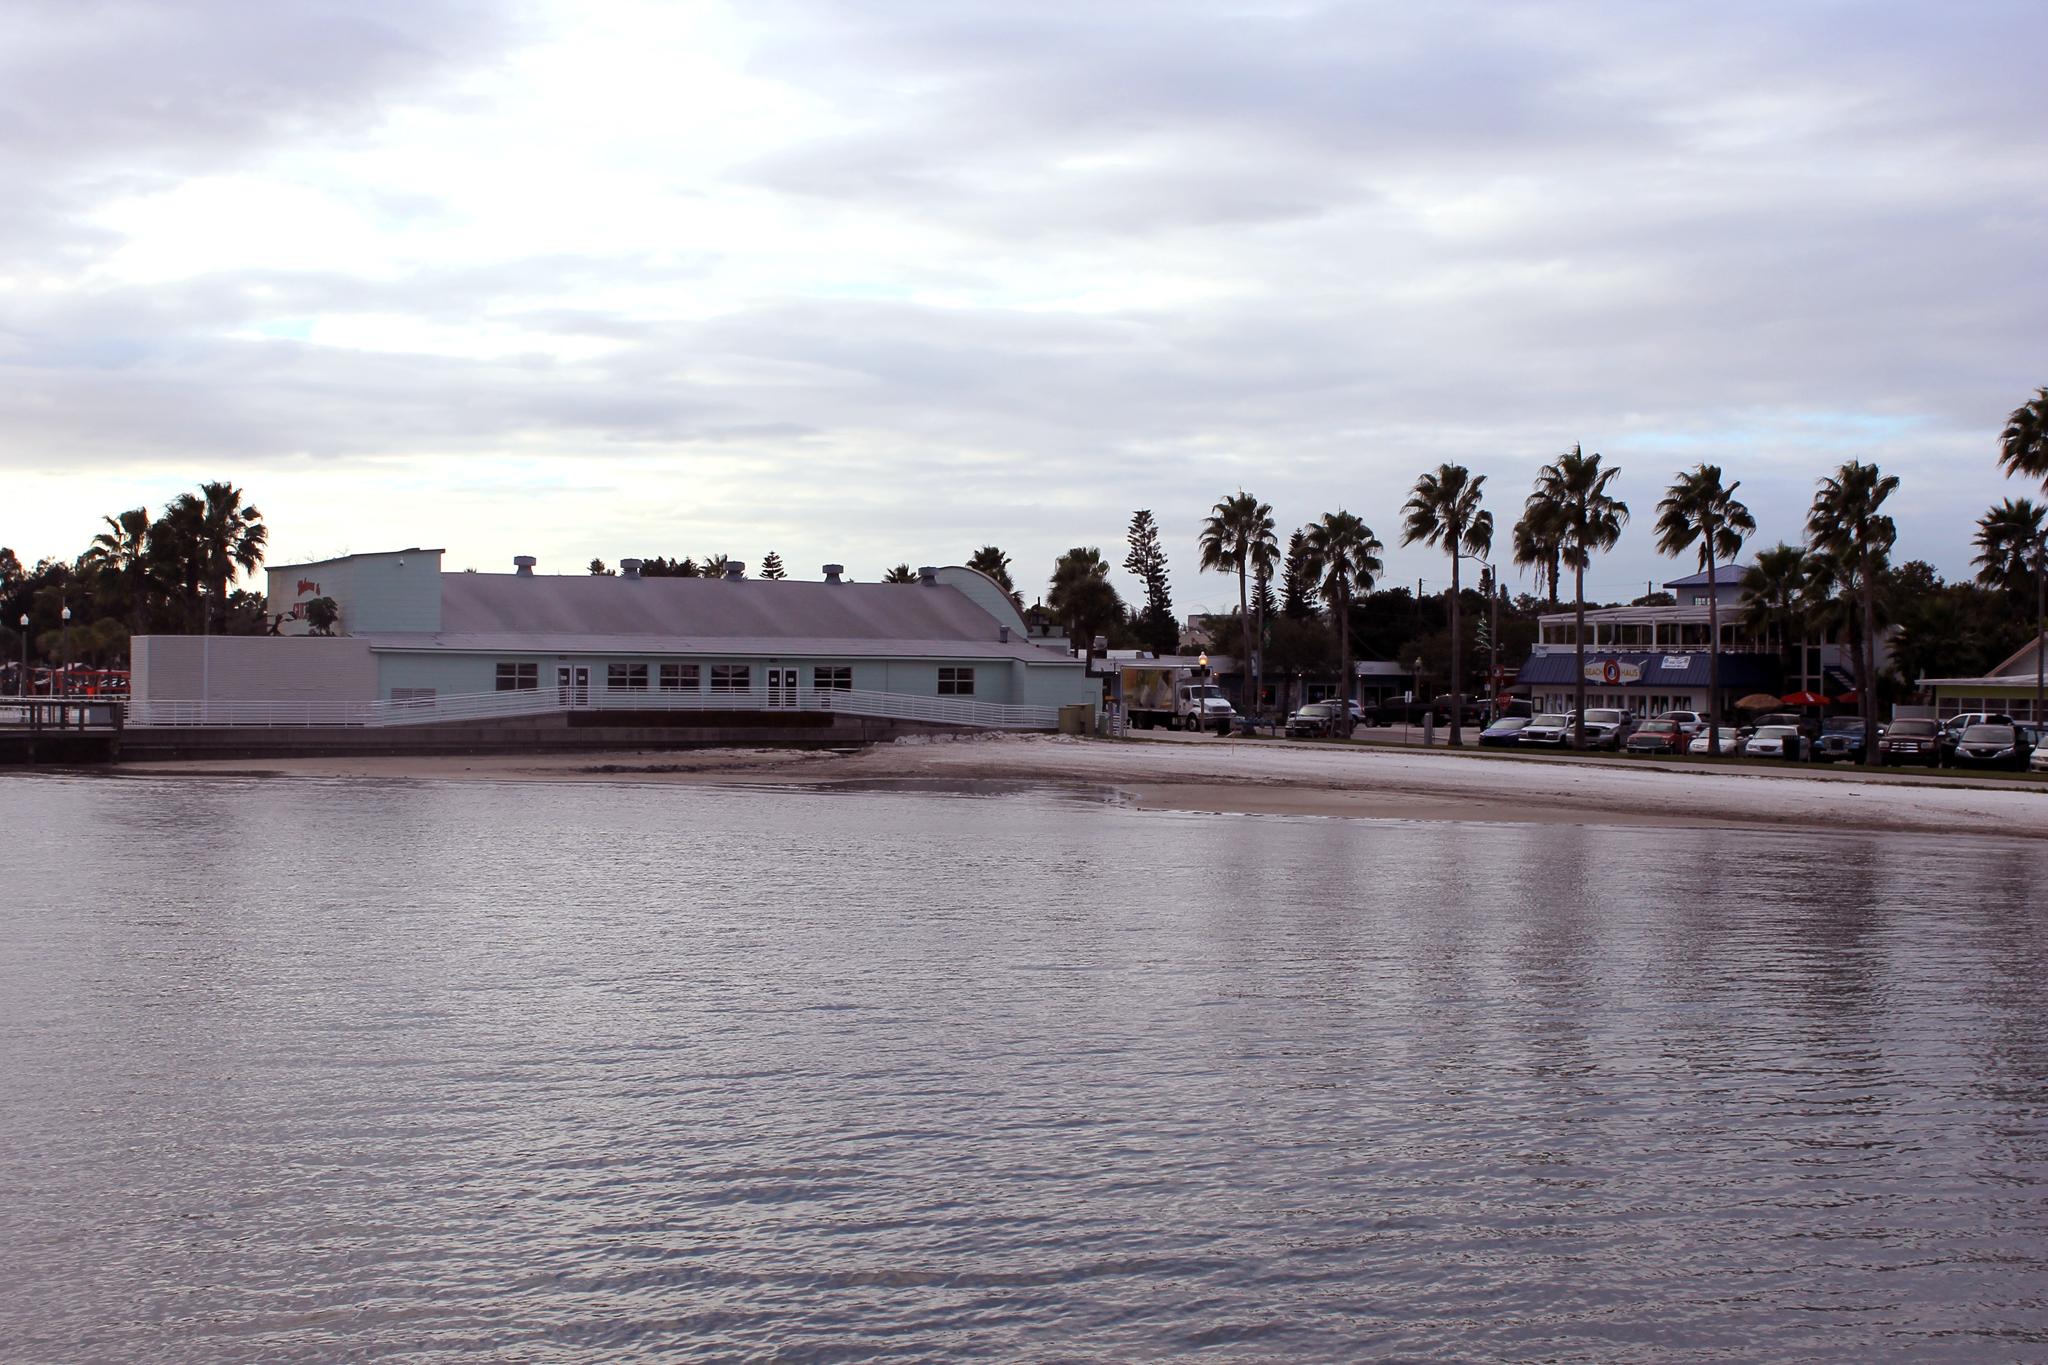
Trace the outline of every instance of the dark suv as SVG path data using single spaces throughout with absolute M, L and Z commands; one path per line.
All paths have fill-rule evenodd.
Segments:
M 1939 723 L 1931 719 L 1900 719 L 1893 722 L 1879 740 L 1880 760 L 1886 767 L 1910 764 L 1938 767 L 1944 764 L 1946 746 L 1944 733 Z

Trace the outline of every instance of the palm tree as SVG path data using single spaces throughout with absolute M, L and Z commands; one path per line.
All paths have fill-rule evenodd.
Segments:
M 1613 548 L 1629 515 L 1626 504 L 1612 497 L 1607 489 L 1619 472 L 1617 467 L 1602 465 L 1600 454 L 1585 455 L 1577 445 L 1538 472 L 1535 487 L 1525 503 L 1524 520 L 1547 536 L 1555 536 L 1559 562 L 1575 572 L 1575 612 L 1574 748 L 1584 748 L 1585 676 L 1585 572 L 1594 553 Z
M 203 504 L 197 495 L 187 492 L 172 499 L 149 531 L 148 543 L 160 573 L 173 587 L 182 604 L 182 630 L 186 633 L 199 633 L 205 626 L 202 586 L 208 573 L 202 543 Z
M 1047 607 L 1068 625 L 1070 638 L 1079 641 L 1084 651 L 1092 651 L 1092 640 L 1124 617 L 1124 607 L 1108 577 L 1109 567 L 1098 547 L 1074 547 L 1057 559 L 1046 599 Z
M 1721 701 L 1718 674 L 1720 644 L 1716 571 L 1719 560 L 1734 561 L 1748 536 L 1755 532 L 1755 522 L 1745 505 L 1733 497 L 1741 481 L 1723 486 L 1721 467 L 1701 463 L 1691 473 L 1678 475 L 1658 505 L 1657 541 L 1660 552 L 1672 558 L 1697 545 L 1700 565 L 1707 571 L 1709 622 L 1709 719 L 1707 729 L 1710 755 L 1719 756 Z
M 102 517 L 109 530 L 96 536 L 85 557 L 85 565 L 112 576 L 120 586 L 127 600 L 130 637 L 146 632 L 149 601 L 156 581 L 157 560 L 153 555 L 150 540 L 152 519 L 146 507 L 125 511 L 115 517 Z
M 1557 529 L 1546 516 L 1531 508 L 1513 526 L 1513 559 L 1518 567 L 1534 569 L 1537 590 L 1547 594 L 1549 604 L 1554 611 L 1559 605 L 1560 548 Z
M 2034 584 L 2036 559 L 2043 534 L 2043 509 L 2029 499 L 2007 499 L 1980 518 L 1974 542 L 1979 552 L 1972 561 L 1979 566 L 1978 583 L 2002 590 L 2016 599 Z
M 2036 396 L 2013 411 L 2001 436 L 2000 467 L 2009 475 L 2019 474 L 2042 478 L 2048 484 L 2048 387 L 2042 387 Z
M 1378 554 L 1384 547 L 1359 517 L 1341 510 L 1327 513 L 1304 529 L 1304 547 L 1307 565 L 1317 581 L 1318 590 L 1338 623 L 1340 643 L 1340 732 L 1348 738 L 1352 725 L 1350 707 L 1356 689 L 1352 671 L 1349 629 L 1349 611 L 1352 598 L 1360 591 L 1370 591 L 1383 567 Z
M 225 481 L 200 484 L 201 502 L 197 544 L 205 567 L 205 581 L 213 590 L 214 605 L 220 613 L 220 626 L 225 630 L 228 588 L 238 572 L 251 575 L 262 562 L 268 534 L 257 508 L 243 503 L 241 491 Z
M 1404 545 L 1420 541 L 1446 549 L 1450 557 L 1451 711 L 1448 744 L 1460 748 L 1463 704 L 1460 616 L 1460 562 L 1464 554 L 1482 558 L 1491 550 L 1493 515 L 1479 507 L 1485 475 L 1474 476 L 1462 465 L 1444 464 L 1419 478 L 1405 507 Z
M 906 563 L 900 563 L 887 571 L 881 581 L 886 584 L 915 584 L 918 580 L 916 572 Z M 722 559 L 719 570 L 722 574 Z
M 1198 538 L 1201 571 L 1236 571 L 1240 593 L 1240 616 L 1244 647 L 1243 670 L 1250 689 L 1246 711 L 1255 710 L 1259 685 L 1259 661 L 1253 645 L 1253 625 L 1249 595 L 1249 576 L 1263 565 L 1267 574 L 1279 560 L 1271 507 L 1240 489 L 1236 495 L 1217 501 Z
M 983 545 L 969 558 L 966 566 L 986 575 L 1007 593 L 1021 612 L 1022 607 L 1021 596 L 1017 591 L 1010 572 L 1010 557 L 994 545 Z
M 1882 504 L 1899 485 L 1898 476 L 1884 476 L 1876 465 L 1851 461 L 1842 465 L 1836 473 L 1820 481 L 1806 524 L 1814 548 L 1834 558 L 1845 581 L 1854 584 L 1861 600 L 1862 634 L 1858 671 L 1859 710 L 1865 726 L 1864 764 L 1876 766 L 1881 756 L 1875 738 L 1876 675 L 1875 671 L 1877 579 L 1897 538 L 1894 520 L 1880 511 Z
M 1979 583 L 2000 588 L 2018 600 L 2031 578 L 2035 593 L 2036 656 L 2037 674 L 2033 718 L 2038 721 L 2048 717 L 2043 708 L 2048 702 L 2048 652 L 2042 645 L 2048 634 L 2048 533 L 2044 533 L 2044 509 L 2028 499 L 2007 499 L 1981 517 L 1975 543 L 1980 550 L 1974 561 L 1980 566 Z
M 1783 660 L 1789 661 L 1793 650 L 1801 647 L 1806 633 L 1806 589 L 1808 582 L 1808 555 L 1803 547 L 1783 543 L 1760 552 L 1742 580 L 1740 605 L 1744 627 L 1760 638 L 1777 638 Z

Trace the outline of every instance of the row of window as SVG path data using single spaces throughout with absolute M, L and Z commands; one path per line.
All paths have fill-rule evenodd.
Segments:
M 692 663 L 661 663 L 650 676 L 650 665 L 643 663 L 614 663 L 606 666 L 605 683 L 608 690 L 648 690 L 651 675 L 662 691 L 696 691 L 703 685 L 703 666 Z M 540 684 L 540 664 L 533 662 L 503 662 L 496 664 L 495 687 L 498 691 L 537 690 Z M 751 665 L 715 664 L 709 666 L 709 685 L 712 692 L 741 692 L 752 690 Z M 973 667 L 941 667 L 938 672 L 938 694 L 944 696 L 972 696 L 976 692 Z M 821 666 L 813 669 L 813 689 L 823 691 L 852 691 L 853 682 L 851 666 Z

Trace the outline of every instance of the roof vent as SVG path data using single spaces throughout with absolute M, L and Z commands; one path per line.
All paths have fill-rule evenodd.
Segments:
M 1009 643 L 1010 639 L 1011 628 L 1007 625 L 999 625 L 999 642 L 1005 644 Z
M 514 558 L 516 576 L 531 577 L 537 560 L 534 556 L 526 555 L 519 555 Z
M 938 569 L 934 566 L 921 566 L 918 570 L 918 578 L 920 583 L 929 586 L 935 586 L 938 582 Z
M 844 572 L 844 566 L 836 563 L 823 565 L 824 582 L 834 584 L 842 582 L 842 576 Z
M 622 558 L 619 562 L 623 578 L 631 580 L 638 580 L 641 576 L 640 572 L 643 561 L 637 558 Z
M 724 562 L 724 579 L 728 581 L 739 581 L 745 579 L 745 562 L 729 559 Z

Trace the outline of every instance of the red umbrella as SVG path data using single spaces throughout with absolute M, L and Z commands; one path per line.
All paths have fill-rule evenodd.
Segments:
M 1851 691 L 1832 698 L 1833 703 L 1846 705 L 1859 703 L 1860 699 L 1860 693 L 1856 691 Z
M 1802 691 L 1785 695 L 1780 698 L 1781 704 L 1792 706 L 1817 706 L 1826 705 L 1828 701 L 1826 697 L 1810 692 Z

